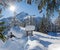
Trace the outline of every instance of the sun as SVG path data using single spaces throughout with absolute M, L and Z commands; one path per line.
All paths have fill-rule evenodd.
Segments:
M 10 10 L 14 12 L 15 10 L 15 6 L 11 5 L 10 8 Z

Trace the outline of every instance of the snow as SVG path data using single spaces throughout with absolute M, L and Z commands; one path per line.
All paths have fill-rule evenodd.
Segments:
M 37 38 L 40 40 L 47 41 L 51 43 L 60 43 L 60 37 L 56 37 L 45 34 L 37 32 L 32 33 L 36 35 L 34 35 L 36 39 Z
M 60 44 L 52 44 L 48 46 L 48 50 L 60 50 Z
M 23 27 L 15 26 L 11 28 L 10 30 L 8 31 L 8 34 L 5 35 L 8 39 L 4 43 L 2 40 L 0 40 L 0 50 L 56 50 L 56 49 L 59 50 L 60 49 L 60 37 L 54 37 L 54 36 L 51 36 L 40 32 L 33 31 L 33 36 L 26 36 L 26 28 L 27 30 L 34 30 L 36 28 L 33 26 L 31 27 L 31 26 L 28 26 L 24 28 Z M 19 20 L 23 21 L 24 19 L 26 19 L 28 15 L 28 14 L 30 15 L 32 15 L 32 16 L 35 15 L 35 16 L 42 16 L 42 14 L 39 14 L 39 12 L 37 6 L 35 4 L 30 5 L 25 3 L 25 2 L 21 2 L 16 4 L 16 6 L 19 6 L 16 8 L 17 9 L 17 13 L 18 14 L 17 17 Z M 5 12 L 3 12 L 4 18 L 7 16 L 8 17 L 8 16 L 13 16 L 13 14 L 10 14 L 12 12 L 8 11 L 8 9 L 7 10 L 5 10 Z M 16 38 L 14 37 L 13 38 L 8 38 L 9 35 L 10 35 L 10 32 L 12 32 L 14 36 L 15 34 Z M 3 21 L 6 21 L 7 22 L 6 25 L 8 25 L 8 23 L 11 21 L 9 19 L 6 20 L 6 19 L 3 19 Z M 38 20 L 39 18 L 35 20 Z M 26 12 L 25 14 L 24 12 Z M 7 15 L 9 13 L 9 15 Z M 58 34 L 60 34 L 59 32 Z M 27 14 L 27 13 L 29 13 Z M 24 0 L 25 1 L 25 0 Z M 10 13 L 9 13 L 10 12 Z M 20 12 L 21 12 L 21 13 Z M 19 13 L 19 14 L 18 13 Z
M 50 44 L 55 44 L 57 45 L 60 46 L 60 37 L 49 36 L 51 35 L 43 34 L 44 33 L 36 32 L 36 31 L 33 31 L 33 36 L 29 36 L 28 37 L 26 36 L 25 28 L 22 27 L 19 27 L 19 28 L 18 27 L 13 27 L 13 28 L 11 28 L 11 29 L 6 36 L 10 35 L 10 32 L 12 32 L 17 38 L 14 37 L 13 38 L 9 38 L 8 40 L 6 40 L 6 42 L 3 43 L 2 40 L 0 40 L 0 50 L 49 50 L 50 48 L 52 50 L 51 47 L 53 48 L 55 48 L 51 46 Z M 44 42 L 42 42 L 43 40 Z M 48 42 L 50 42 L 50 44 Z M 47 45 L 45 46 L 45 45 Z M 20 29 L 19 28 L 20 28 Z M 59 44 L 59 45 L 58 44 Z M 46 47 L 47 46 L 47 47 Z M 57 46 L 56 46 L 57 47 Z
M 2 47 L 4 43 L 3 44 L 2 40 L 0 40 L 0 47 Z
M 44 50 L 46 48 L 41 44 L 38 42 L 40 41 L 34 40 L 32 41 L 30 37 L 27 38 L 30 40 L 27 41 L 26 46 L 26 50 Z
M 33 31 L 33 36 L 28 36 L 27 38 L 26 33 L 26 32 L 24 27 L 15 26 L 11 28 L 9 32 L 8 30 L 8 34 L 4 35 L 7 37 L 11 34 L 9 33 L 12 32 L 14 36 L 15 34 L 16 38 L 15 37 L 11 38 L 7 38 L 9 39 L 4 42 L 1 41 L 3 40 L 0 40 L 0 50 L 21 50 L 19 49 L 24 50 L 46 50 L 50 48 L 50 46 L 49 48 L 50 44 L 59 44 L 60 46 L 60 37 L 56 37 L 52 36 L 39 32 Z M 28 27 L 27 29 L 29 29 Z M 52 49 L 51 48 L 51 50 L 52 50 Z
M 11 28 L 11 29 L 8 33 L 6 36 L 11 34 L 9 34 L 11 31 L 17 38 L 12 37 L 14 38 L 8 38 L 10 39 L 6 40 L 6 43 L 5 41 L 3 45 L 3 42 L 0 42 L 1 44 L 0 50 L 21 50 L 19 49 L 24 50 L 37 50 L 35 49 L 39 50 L 41 50 L 39 49 L 43 50 L 43 48 L 45 48 L 42 44 L 38 43 L 40 42 L 36 40 L 36 39 L 32 41 L 31 39 L 34 39 L 30 37 L 26 37 L 23 32 L 23 30 L 19 30 L 22 32 L 20 33 L 19 31 L 17 32 L 16 33 L 17 29 L 15 31 L 15 28 Z M 23 29 L 22 26 L 21 28 Z M 24 29 L 24 31 L 25 31 L 25 30 Z M 21 35 L 22 35 L 22 36 L 21 37 Z M 29 45 L 29 46 L 28 47 L 28 45 Z
M 20 30 L 17 26 L 13 28 L 11 28 L 11 29 L 8 33 L 8 37 L 10 33 L 11 31 L 16 37 L 21 38 L 26 36 L 26 32 L 24 30 Z

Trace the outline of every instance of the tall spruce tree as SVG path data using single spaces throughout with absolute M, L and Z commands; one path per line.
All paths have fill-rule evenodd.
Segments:
M 45 16 L 44 14 L 40 22 L 40 24 L 39 31 L 44 33 L 48 33 L 49 30 L 51 26 L 50 24 L 51 22 L 49 18 L 50 17 L 45 17 Z
M 44 14 L 40 22 L 40 32 L 41 32 L 45 33 L 46 29 L 45 21 L 45 17 Z

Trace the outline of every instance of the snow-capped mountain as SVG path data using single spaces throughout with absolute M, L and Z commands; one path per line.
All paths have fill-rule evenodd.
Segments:
M 1 19 L 0 21 L 4 21 L 6 23 L 4 24 L 7 28 L 9 27 L 10 29 L 12 26 L 11 25 L 13 25 L 14 22 L 16 24 L 17 23 L 17 25 L 22 26 L 24 27 L 26 25 L 26 21 L 28 19 L 28 16 L 30 16 L 29 14 L 27 14 L 28 13 L 22 12 L 16 15 L 16 19 L 14 19 L 14 17 L 3 18 L 3 19 Z M 39 28 L 38 26 L 41 18 L 41 17 L 31 16 L 31 21 L 30 21 L 32 23 L 32 25 L 35 25 L 36 26 L 36 30 Z M 18 21 L 14 21 L 14 20 L 18 20 Z M 27 17 L 27 19 L 25 19 Z M 33 22 L 32 22 L 33 19 Z M 13 20 L 13 21 L 12 21 Z M 28 21 L 29 22 L 29 21 Z M 7 29 L 8 30 L 8 29 Z
M 24 21 L 24 19 L 27 15 L 28 17 L 28 13 L 22 12 L 16 15 L 16 16 L 20 21 Z

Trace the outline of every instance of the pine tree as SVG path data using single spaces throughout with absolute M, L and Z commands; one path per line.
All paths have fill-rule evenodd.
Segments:
M 45 20 L 45 16 L 43 16 L 40 22 L 40 32 L 41 32 L 45 33 L 46 29 L 46 25 L 44 24 Z
M 60 9 L 59 11 L 59 15 L 55 20 L 54 22 L 56 26 L 56 31 L 60 31 Z
M 60 9 L 59 11 L 59 15 L 55 21 L 55 24 L 59 26 L 60 26 Z
M 6 38 L 3 34 L 3 31 L 7 28 L 4 26 L 5 22 L 0 22 L 0 38 L 3 42 L 7 39 Z
M 46 18 L 44 14 L 40 22 L 40 24 L 39 31 L 44 33 L 48 33 L 49 30 L 51 26 L 50 27 L 50 22 L 51 22 L 47 16 Z

